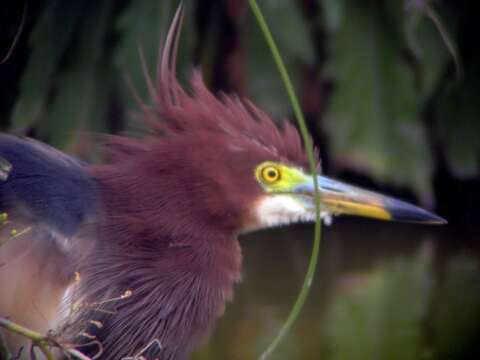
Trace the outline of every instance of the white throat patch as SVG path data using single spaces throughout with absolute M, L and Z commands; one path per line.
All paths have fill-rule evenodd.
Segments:
M 315 222 L 315 210 L 313 209 L 307 208 L 298 200 L 287 194 L 277 194 L 263 197 L 257 204 L 255 211 L 258 227 L 261 228 L 276 227 L 296 223 L 311 222 Z M 322 211 L 321 216 L 323 220 L 330 215 L 327 213 Z

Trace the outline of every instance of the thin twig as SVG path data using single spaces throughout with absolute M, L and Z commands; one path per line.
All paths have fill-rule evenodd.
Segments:
M 36 342 L 40 342 L 45 341 L 45 337 L 41 334 L 37 332 L 22 326 L 12 321 L 2 317 L 0 317 L 0 327 L 2 327 L 10 331 L 23 336 L 31 340 Z
M 4 64 L 10 58 L 17 43 L 23 30 L 25 24 L 27 11 L 27 7 L 28 3 L 26 1 L 24 8 L 21 21 L 19 28 L 16 33 L 12 43 L 5 56 L 0 61 L 0 65 Z
M 0 240 L 0 247 L 4 245 L 8 242 L 25 234 L 31 231 L 31 227 L 27 227 L 19 232 L 15 229 L 12 230 L 9 237 L 5 238 L 4 240 Z
M 85 355 L 79 351 L 75 349 L 66 349 L 66 353 L 73 356 L 78 359 L 83 360 L 91 360 L 91 358 Z
M 44 343 L 40 342 L 39 342 L 35 345 L 37 345 L 42 353 L 43 353 L 47 360 L 55 360 L 55 358 L 54 356 Z
M 41 334 L 35 331 L 29 329 L 11 321 L 7 319 L 0 317 L 0 326 L 10 331 L 23 336 L 31 340 L 34 347 L 38 346 L 41 351 L 45 356 L 49 360 L 55 360 L 53 355 L 47 347 L 48 340 Z
M 443 40 L 448 51 L 452 57 L 455 65 L 457 80 L 460 80 L 463 76 L 463 70 L 459 53 L 454 41 L 452 39 L 446 27 L 441 20 L 439 15 L 436 12 L 433 7 L 428 4 L 428 1 L 425 5 L 425 13 L 428 18 L 433 22 Z
M 54 339 L 47 336 L 45 336 L 40 333 L 25 327 L 5 318 L 0 317 L 0 327 L 17 334 L 22 336 L 32 341 L 32 354 L 34 354 L 34 348 L 38 347 L 43 354 L 47 360 L 56 360 L 55 356 L 54 356 L 50 350 L 50 348 L 57 348 L 61 349 L 64 353 L 68 353 L 78 359 L 83 360 L 92 360 L 91 358 L 83 354 L 79 351 L 75 349 L 69 348 L 64 346 Z

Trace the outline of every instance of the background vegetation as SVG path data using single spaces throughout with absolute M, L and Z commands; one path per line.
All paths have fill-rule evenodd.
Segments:
M 389 0 L 380 1 L 364 0 L 266 0 L 261 3 L 296 82 L 312 132 L 321 151 L 324 171 L 383 187 L 420 199 L 424 205 L 435 205 L 450 221 L 467 220 L 476 209 L 480 146 L 477 138 L 480 133 L 479 110 L 479 90 L 480 58 L 475 35 L 476 2 L 465 1 Z M 1 49 L 5 55 L 21 27 L 20 37 L 8 59 L 1 65 L 0 122 L 3 129 L 34 136 L 84 157 L 92 155 L 87 134 L 91 131 L 119 132 L 130 131 L 137 126 L 129 111 L 137 108 L 123 75 L 128 74 L 145 98 L 146 94 L 139 58 L 139 48 L 143 48 L 148 63 L 153 72 L 161 36 L 165 31 L 177 2 L 152 0 L 122 1 L 103 0 L 94 2 L 84 0 L 71 2 L 61 1 L 7 2 L 2 13 Z M 252 98 L 275 117 L 289 116 L 289 105 L 270 55 L 244 0 L 216 1 L 211 0 L 195 1 L 187 1 L 187 14 L 182 41 L 179 73 L 185 78 L 193 66 L 201 66 L 208 82 L 215 91 L 235 92 Z
M 311 319 L 304 318 L 278 358 L 315 358 L 319 352 L 333 359 L 440 359 L 477 358 L 479 351 L 473 340 L 479 329 L 480 313 L 478 226 L 474 224 L 480 209 L 480 49 L 476 32 L 480 6 L 473 0 L 262 0 L 261 5 L 293 77 L 314 140 L 321 151 L 323 169 L 328 174 L 424 204 L 448 219 L 452 225 L 444 236 L 410 230 L 392 235 L 392 228 L 381 233 L 372 227 L 365 231 L 385 244 L 402 236 L 410 241 L 407 248 L 386 255 L 376 244 L 368 255 L 357 255 L 365 250 L 365 243 L 352 245 L 348 239 L 365 230 L 356 224 L 347 235 L 327 234 L 320 279 L 314 295 L 322 304 L 309 304 Z M 0 129 L 36 137 L 89 161 L 99 161 L 95 132 L 135 133 L 139 131 L 134 112 L 137 108 L 124 76 L 128 75 L 143 98 L 148 100 L 138 52 L 141 47 L 153 74 L 161 36 L 165 32 L 178 1 L 165 0 L 6 1 L 0 14 L 0 56 L 7 55 L 0 67 Z M 186 0 L 186 20 L 181 41 L 179 76 L 185 80 L 193 66 L 200 66 L 211 89 L 248 96 L 276 118 L 291 117 L 289 104 L 273 61 L 245 0 Z M 236 311 L 228 310 L 212 348 L 205 349 L 198 358 L 248 358 L 260 354 L 283 319 L 272 303 L 279 299 L 288 308 L 302 277 L 280 269 L 270 273 L 262 265 L 268 252 L 246 244 L 246 259 L 256 259 L 257 265 L 246 263 L 246 286 L 239 291 Z M 255 274 L 254 268 L 274 284 L 282 278 L 284 292 L 265 286 Z M 287 253 L 305 265 L 309 250 L 307 245 Z M 339 269 L 331 264 L 347 251 L 349 263 Z M 322 341 L 302 343 L 313 334 L 321 334 Z M 279 249 L 273 268 L 284 260 Z M 289 234 L 301 238 L 302 228 Z M 269 301 L 261 302 L 267 291 Z

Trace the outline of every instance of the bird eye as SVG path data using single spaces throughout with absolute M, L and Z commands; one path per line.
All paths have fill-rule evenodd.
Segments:
M 264 181 L 268 183 L 273 183 L 279 180 L 280 178 L 280 173 L 279 169 L 273 166 L 266 166 L 266 167 L 262 169 L 261 174 Z

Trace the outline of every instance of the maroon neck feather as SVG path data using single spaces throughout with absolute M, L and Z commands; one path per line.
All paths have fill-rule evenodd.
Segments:
M 171 197 L 167 195 L 176 187 L 181 187 L 181 183 L 173 183 L 175 175 L 159 167 L 151 166 L 147 168 L 140 166 L 139 158 L 135 156 L 135 160 L 125 164 L 123 168 L 109 167 L 95 169 L 93 173 L 97 179 L 105 206 L 98 242 L 81 268 L 82 279 L 78 290 L 85 307 L 75 320 L 76 324 L 91 324 L 86 332 L 97 337 L 102 345 L 105 359 L 116 359 L 134 355 L 150 344 L 149 351 L 143 354 L 162 359 L 182 359 L 209 333 L 215 319 L 223 313 L 226 301 L 232 299 L 234 283 L 239 280 L 241 258 L 240 247 L 229 224 L 217 227 L 216 220 L 210 216 L 194 216 L 190 214 L 195 195 L 186 189 L 180 190 Z M 100 330 L 91 320 L 101 321 L 102 325 Z M 131 296 L 121 299 L 117 298 L 127 292 L 131 292 Z M 166 167 L 169 161 L 161 161 Z M 75 333 L 81 332 L 77 325 Z
M 105 204 L 105 218 L 101 228 L 100 237 L 105 240 L 98 244 L 82 270 L 80 293 L 87 304 L 104 303 L 85 308 L 76 324 L 89 323 L 93 320 L 102 322 L 101 330 L 92 323 L 86 332 L 95 335 L 102 345 L 105 359 L 116 359 L 137 354 L 147 346 L 149 350 L 142 354 L 148 358 L 173 359 L 183 359 L 187 357 L 192 347 L 208 334 L 216 318 L 223 313 L 226 300 L 232 299 L 234 282 L 239 280 L 241 256 L 239 245 L 232 232 L 212 226 L 202 220 L 192 223 L 192 217 L 178 213 L 190 200 L 177 198 L 174 205 L 168 197 L 169 188 L 159 183 L 148 183 L 147 179 L 155 180 L 151 173 L 142 171 L 133 176 L 128 167 L 118 170 L 112 168 L 97 170 L 95 174 L 99 182 Z M 128 189 L 138 187 L 146 189 L 156 189 L 157 195 L 144 191 L 130 193 Z M 117 297 L 130 290 L 132 295 L 121 300 Z M 161 202 L 172 205 L 158 206 Z

